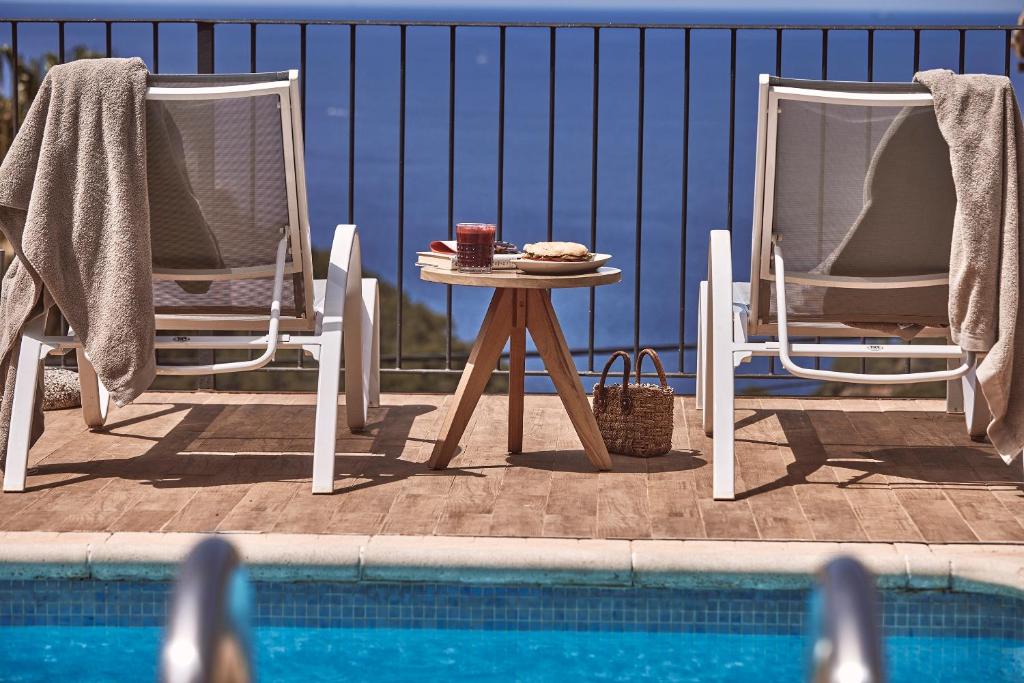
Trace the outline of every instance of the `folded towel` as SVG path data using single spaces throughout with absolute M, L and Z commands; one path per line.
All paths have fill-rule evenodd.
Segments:
M 1024 129 L 1012 85 L 1007 77 L 984 75 L 957 75 L 947 70 L 931 70 L 915 74 L 915 80 L 925 85 L 933 95 L 938 126 L 949 147 L 957 202 L 950 260 L 949 317 L 952 340 L 966 350 L 986 354 L 977 367 L 977 380 L 993 417 L 986 433 L 1006 463 L 1024 448 L 1024 313 L 1021 306 L 1022 282 L 1021 258 L 1024 156 Z
M 82 60 L 51 68 L 0 168 L 0 230 L 13 246 L 16 257 L 5 275 L 0 300 L 0 378 L 4 382 L 0 399 L 0 453 L 6 453 L 17 359 L 23 326 L 56 304 L 79 337 L 100 378 L 119 406 L 131 401 L 150 385 L 155 374 L 151 244 L 146 177 L 146 68 L 141 59 Z M 42 432 L 41 390 L 33 425 L 33 441 Z

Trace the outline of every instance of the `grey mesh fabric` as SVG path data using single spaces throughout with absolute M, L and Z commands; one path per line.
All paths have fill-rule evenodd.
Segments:
M 147 102 L 147 155 L 154 266 L 157 270 L 194 269 L 273 268 L 278 245 L 289 223 L 280 100 L 276 94 L 221 99 L 151 100 Z M 154 280 L 154 297 L 157 314 L 266 314 L 270 306 L 273 277 L 252 278 L 217 279 L 211 282 Z M 151 76 L 150 86 L 173 87 L 219 86 L 287 79 L 287 74 L 256 74 L 252 75 L 180 76 Z M 302 315 L 301 278 L 286 277 L 283 290 L 282 315 Z
M 948 272 L 952 229 L 956 200 L 947 146 L 939 131 L 933 107 L 871 107 L 780 99 L 779 104 L 773 225 L 785 255 L 788 276 L 801 271 L 821 275 L 872 277 L 940 274 Z M 786 292 L 790 320 L 809 321 L 947 325 L 947 287 L 870 290 L 788 284 Z M 774 321 L 777 297 L 772 291 L 770 320 Z

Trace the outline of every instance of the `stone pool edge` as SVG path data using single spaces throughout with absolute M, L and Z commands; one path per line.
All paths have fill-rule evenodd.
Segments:
M 991 544 L 857 543 L 680 540 L 589 540 L 538 538 L 218 533 L 236 544 L 254 579 L 291 581 L 507 583 L 594 586 L 700 588 L 801 588 L 811 585 L 814 572 L 831 556 L 843 553 L 857 557 L 878 576 L 883 588 L 950 590 L 1004 594 L 1024 598 L 1024 546 Z M 0 532 L 0 579 L 93 578 L 105 580 L 134 579 L 164 580 L 173 578 L 177 564 L 204 533 L 154 533 Z

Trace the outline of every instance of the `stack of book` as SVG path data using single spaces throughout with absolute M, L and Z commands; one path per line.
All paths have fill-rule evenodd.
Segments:
M 416 265 L 433 267 L 442 270 L 456 270 L 456 241 L 447 240 L 431 242 L 431 251 L 418 251 Z M 522 256 L 518 253 L 512 254 L 494 254 L 492 269 L 497 270 L 516 270 L 515 261 Z
M 443 270 L 456 270 L 456 256 L 453 254 L 448 254 L 426 251 L 424 252 L 417 252 L 416 266 L 428 266 Z M 504 255 L 495 254 L 492 269 L 495 270 L 515 270 L 515 260 L 519 258 L 519 254 Z

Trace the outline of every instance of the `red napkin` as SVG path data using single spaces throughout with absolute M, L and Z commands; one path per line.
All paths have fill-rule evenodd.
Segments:
M 455 254 L 457 250 L 455 241 L 434 240 L 430 244 L 430 249 L 432 252 L 444 254 Z

